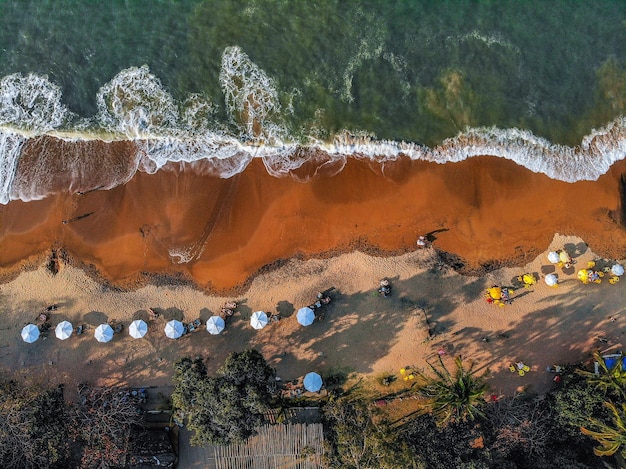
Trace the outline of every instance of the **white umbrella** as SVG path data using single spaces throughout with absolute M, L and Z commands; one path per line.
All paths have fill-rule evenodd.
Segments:
M 180 321 L 174 320 L 170 320 L 165 327 L 165 334 L 168 338 L 175 339 L 179 338 L 183 335 L 185 330 L 184 325 Z
M 100 324 L 95 330 L 94 335 L 97 341 L 105 343 L 110 341 L 113 337 L 114 332 L 111 326 L 107 324 Z
M 142 338 L 146 335 L 148 331 L 148 327 L 146 322 L 140 319 L 132 321 L 128 329 L 130 336 L 136 339 Z
M 40 332 L 37 326 L 33 324 L 28 324 L 21 330 L 21 336 L 23 340 L 27 343 L 33 343 L 39 338 Z
M 315 313 L 311 308 L 307 307 L 303 307 L 298 310 L 297 315 L 297 321 L 303 326 L 309 326 L 314 322 L 315 318 Z
M 556 286 L 558 282 L 557 276 L 554 274 L 547 274 L 545 278 L 545 283 L 549 286 Z
M 309 372 L 304 378 L 303 383 L 306 390 L 310 392 L 316 392 L 320 390 L 322 386 L 322 379 L 320 375 L 314 372 Z
M 218 335 L 224 330 L 225 326 L 225 321 L 219 316 L 211 316 L 207 321 L 206 327 L 208 332 L 213 335 Z
M 612 274 L 617 275 L 615 276 L 620 276 L 624 274 L 624 268 L 623 266 L 619 264 L 616 264 L 612 266 L 611 269 Z
M 548 253 L 548 259 L 551 263 L 555 264 L 560 262 L 560 260 L 559 253 L 553 251 Z
M 71 335 L 73 331 L 73 327 L 71 323 L 67 321 L 63 321 L 57 325 L 55 329 L 55 333 L 56 337 L 62 340 L 64 340 L 68 339 Z
M 268 323 L 268 318 L 265 312 L 261 311 L 257 311 L 252 314 L 250 321 L 250 323 L 253 328 L 258 330 L 264 328 Z

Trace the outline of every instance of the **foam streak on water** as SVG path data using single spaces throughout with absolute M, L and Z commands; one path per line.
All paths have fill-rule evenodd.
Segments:
M 0 204 L 7 204 L 10 199 L 9 195 L 13 182 L 22 145 L 26 141 L 26 137 L 10 131 L 0 130 Z
M 178 103 L 146 66 L 129 68 L 120 72 L 97 92 L 98 114 L 89 120 L 71 114 L 63 104 L 60 89 L 43 76 L 14 74 L 0 80 L 0 203 L 5 204 L 12 199 L 32 200 L 49 195 L 44 192 L 38 193 L 39 181 L 14 181 L 22 147 L 29 138 L 48 135 L 67 140 L 131 140 L 139 150 L 130 163 L 131 171 L 118 171 L 98 162 L 81 160 L 80 156 L 64 161 L 71 166 L 64 172 L 79 179 L 67 183 L 67 192 L 100 188 L 107 189 L 127 182 L 137 170 L 154 173 L 172 163 L 189 163 L 204 174 L 228 178 L 243 171 L 253 158 L 261 158 L 268 172 L 275 177 L 289 176 L 304 181 L 322 172 L 327 175 L 341 171 L 348 158 L 367 158 L 382 164 L 403 157 L 445 164 L 483 155 L 490 155 L 511 160 L 528 169 L 561 181 L 595 180 L 626 156 L 626 118 L 620 117 L 602 128 L 592 131 L 576 148 L 554 144 L 524 129 L 470 128 L 432 148 L 417 143 L 382 140 L 354 131 L 345 131 L 323 142 L 311 135 L 309 144 L 290 137 L 284 125 L 276 83 L 238 47 L 229 47 L 224 51 L 220 78 L 230 122 L 220 123 L 213 120 L 218 106 L 202 95 L 192 95 Z M 45 170 L 58 155 L 42 152 L 37 158 L 38 171 L 30 172 L 31 177 L 50 177 Z M 89 187 L 92 172 L 111 172 L 93 176 L 93 187 Z

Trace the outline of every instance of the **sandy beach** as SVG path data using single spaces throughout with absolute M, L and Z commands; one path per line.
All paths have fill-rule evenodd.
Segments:
M 129 182 L 109 190 L 86 190 L 100 185 L 98 177 L 117 173 L 123 179 L 132 173 L 133 145 L 126 142 L 67 142 L 48 137 L 30 140 L 23 151 L 16 181 L 40 180 L 35 174 L 49 174 L 41 184 L 54 193 L 42 200 L 28 202 L 14 201 L 0 208 L 0 272 L 9 277 L 54 249 L 63 248 L 76 263 L 97 271 L 100 277 L 118 286 L 135 288 L 159 274 L 182 277 L 212 292 L 227 293 L 244 289 L 254 276 L 292 258 L 326 257 L 356 250 L 386 256 L 412 251 L 418 234 L 435 233 L 437 248 L 450 254 L 461 273 L 481 274 L 503 265 L 524 265 L 545 250 L 555 233 L 581 236 L 599 256 L 626 258 L 626 232 L 623 227 L 625 205 L 622 175 L 626 170 L 626 161 L 619 162 L 596 181 L 564 183 L 530 171 L 502 158 L 486 156 L 446 165 L 401 159 L 381 166 L 361 159 L 349 159 L 344 169 L 336 175 L 319 175 L 305 183 L 301 182 L 320 168 L 304 167 L 293 177 L 277 178 L 269 175 L 260 158 L 255 160 L 241 173 L 227 180 L 214 177 L 203 165 L 173 164 L 155 174 L 137 173 Z M 37 162 L 42 150 L 56 154 L 55 167 L 40 168 Z M 72 160 L 87 158 L 85 173 L 72 174 Z M 59 190 L 70 173 L 72 178 L 71 193 Z
M 620 348 L 624 290 L 620 284 L 581 285 L 573 269 L 558 271 L 560 287 L 548 288 L 540 278 L 556 268 L 547 263 L 546 252 L 566 247 L 581 266 L 596 257 L 617 260 L 626 258 L 623 175 L 626 162 L 619 162 L 595 182 L 563 183 L 532 172 L 503 159 L 488 156 L 442 165 L 401 159 L 381 166 L 351 158 L 339 174 L 321 174 L 303 183 L 318 167 L 303 168 L 293 177 L 270 177 L 261 160 L 254 160 L 245 171 L 229 179 L 214 178 L 209 169 L 196 165 L 173 165 L 155 174 L 138 173 L 127 183 L 109 190 L 86 190 L 90 174 L 72 175 L 74 193 L 60 192 L 35 202 L 14 201 L 0 208 L 0 265 L 2 269 L 0 335 L 3 367 L 45 381 L 70 383 L 88 380 L 105 384 L 168 385 L 174 360 L 184 355 L 205 356 L 210 370 L 217 368 L 230 351 L 258 347 L 283 378 L 292 379 L 311 371 L 344 370 L 371 377 L 394 372 L 407 364 L 421 368 L 442 349 L 447 357 L 461 355 L 491 369 L 494 393 L 510 394 L 527 385 L 544 392 L 552 382 L 546 366 L 585 359 L 594 348 Z M 129 174 L 133 144 L 94 142 L 70 143 L 48 137 L 29 141 L 18 171 L 37 171 L 37 154 L 45 150 L 60 155 L 51 176 L 67 174 L 73 159 L 87 155 L 107 173 Z M 50 320 L 53 325 L 64 319 L 89 326 L 86 334 L 62 342 L 53 337 L 27 345 L 19 337 L 20 328 L 50 304 L 61 305 Z M 232 298 L 241 304 L 222 336 L 211 336 L 203 329 L 174 342 L 163 335 L 165 320 L 206 320 Z M 144 340 L 131 340 L 125 331 L 106 345 L 92 339 L 96 325 L 112 320 L 127 325 L 135 318 L 146 318 L 149 307 L 162 313 Z M 540 282 L 530 290 L 520 290 L 513 304 L 501 308 L 485 303 L 484 290 L 493 284 L 513 285 L 515 277 L 526 272 L 535 273 Z M 333 300 L 323 321 L 305 329 L 298 325 L 293 311 L 312 302 L 317 292 L 330 289 Z M 249 315 L 256 310 L 279 311 L 284 319 L 258 332 L 249 327 Z M 522 378 L 509 372 L 509 363 L 520 360 L 532 364 L 532 372 Z M 375 291 L 382 277 L 393 283 L 393 296 L 380 299 Z M 428 234 L 433 247 L 419 250 L 415 243 L 419 234 Z M 52 252 L 60 258 L 60 271 L 54 276 L 48 267 Z
M 423 368 L 443 349 L 446 360 L 459 354 L 492 371 L 490 382 L 494 394 L 510 394 L 527 387 L 543 393 L 552 385 L 552 376 L 544 370 L 554 364 L 587 360 L 592 349 L 620 350 L 626 321 L 624 286 L 607 283 L 584 285 L 576 279 L 576 269 L 597 258 L 580 237 L 556 235 L 543 252 L 524 266 L 501 268 L 482 276 L 460 275 L 443 262 L 435 248 L 417 249 L 395 257 L 375 257 L 356 251 L 322 259 L 290 260 L 278 268 L 255 277 L 240 297 L 212 296 L 190 285 L 144 286 L 131 292 L 98 283 L 80 269 L 65 264 L 55 276 L 43 264 L 0 286 L 0 352 L 2 368 L 38 381 L 71 385 L 85 380 L 97 384 L 146 386 L 171 384 L 172 362 L 185 355 L 204 357 L 210 370 L 216 369 L 230 352 L 252 347 L 258 348 L 283 379 L 293 379 L 313 370 L 324 373 L 338 370 L 372 378 L 389 373 L 397 375 L 399 368 L 409 365 Z M 238 300 L 240 306 L 221 335 L 211 336 L 203 328 L 174 341 L 165 337 L 163 331 L 166 320 L 173 318 L 189 321 L 199 318 L 205 321 L 230 299 Z M 37 314 L 51 304 L 60 305 L 49 320 L 53 326 L 62 320 L 89 326 L 85 333 L 60 342 L 51 330 L 49 337 L 26 345 L 19 333 L 25 323 L 35 321 Z M 514 285 L 516 277 L 526 271 L 540 278 L 551 272 L 558 275 L 559 287 L 548 287 L 541 279 L 532 289 L 517 288 L 513 303 L 502 308 L 485 302 L 484 290 L 493 284 Z M 318 291 L 329 290 L 332 300 L 323 319 L 305 328 L 296 323 L 295 310 L 312 302 Z M 109 343 L 101 344 L 92 337 L 96 325 L 112 320 L 123 323 L 126 328 Z M 249 317 L 255 310 L 280 311 L 283 319 L 259 331 L 250 328 Z M 549 263 L 545 252 L 563 248 L 570 252 L 576 264 L 564 270 Z M 129 323 L 139 317 L 149 322 L 149 332 L 144 339 L 131 339 L 126 331 Z M 532 367 L 523 378 L 508 371 L 509 363 L 521 360 Z M 388 299 L 375 294 L 380 278 L 390 279 L 393 293 Z M 157 321 L 148 321 L 147 309 L 152 307 L 162 314 Z

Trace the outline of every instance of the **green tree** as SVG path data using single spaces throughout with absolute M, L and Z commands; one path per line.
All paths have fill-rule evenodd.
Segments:
M 68 432 L 66 407 L 61 388 L 44 388 L 26 385 L 12 381 L 0 383 L 0 466 L 7 469 L 20 468 L 45 468 L 66 467 L 68 454 L 67 433 Z
M 481 408 L 485 405 L 484 396 L 489 388 L 484 379 L 490 370 L 486 370 L 482 375 L 477 375 L 474 369 L 474 363 L 470 363 L 469 367 L 464 366 L 461 357 L 456 357 L 454 362 L 456 367 L 454 374 L 450 373 L 439 356 L 439 366 L 437 367 L 429 363 L 430 368 L 435 376 L 429 376 L 421 372 L 416 372 L 424 383 L 418 385 L 417 392 L 428 399 L 427 406 L 439 422 L 444 425 L 452 421 L 474 420 L 476 416 L 483 416 Z
M 347 469 L 365 469 L 370 468 L 393 469 L 402 467 L 407 469 L 419 467 L 414 463 L 408 445 L 393 430 L 385 420 L 378 418 L 373 414 L 372 409 L 362 402 L 356 402 L 335 401 L 326 405 L 323 410 L 323 416 L 327 429 L 326 434 L 329 444 L 329 450 L 325 455 L 325 463 L 327 467 Z
M 244 441 L 256 433 L 255 429 L 263 423 L 265 413 L 269 408 L 271 397 L 269 386 L 274 381 L 275 373 L 257 350 L 247 350 L 240 353 L 232 353 L 218 370 L 215 377 L 208 376 L 205 367 L 200 361 L 184 358 L 176 362 L 174 379 L 175 385 L 172 397 L 175 413 L 186 420 L 187 427 L 193 432 L 192 441 L 193 445 L 216 444 L 225 444 Z
M 562 375 L 562 385 L 547 396 L 554 412 L 552 418 L 554 438 L 560 441 L 571 441 L 573 446 L 579 447 L 590 440 L 580 433 L 580 427 L 586 424 L 591 417 L 607 421 L 610 417 L 604 404 L 605 400 L 601 393 L 597 392 L 594 385 L 589 383 L 586 378 L 577 373 L 567 373 Z
M 581 427 L 582 433 L 591 437 L 597 441 L 600 445 L 594 448 L 594 453 L 599 456 L 610 456 L 617 455 L 623 462 L 626 457 L 626 404 L 621 404 L 621 409 L 618 409 L 612 402 L 606 402 L 605 405 L 610 410 L 612 417 L 612 425 L 597 419 L 590 419 L 590 428 Z
M 621 399 L 626 399 L 626 372 L 623 368 L 623 362 L 624 356 L 621 352 L 618 357 L 614 359 L 615 363 L 611 365 L 607 364 L 605 359 L 598 350 L 593 352 L 593 359 L 598 363 L 599 373 L 592 372 L 580 369 L 576 372 L 584 377 L 588 383 L 600 390 L 605 394 L 612 395 Z

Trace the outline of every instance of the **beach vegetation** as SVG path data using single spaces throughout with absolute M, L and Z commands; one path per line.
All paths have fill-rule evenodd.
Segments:
M 68 415 L 61 387 L 45 388 L 38 386 L 25 386 L 15 381 L 0 382 L 0 466 L 6 469 L 21 468 L 47 468 L 66 467 L 69 447 L 67 439 L 68 427 Z
M 107 467 L 116 467 L 123 466 L 126 460 L 128 440 L 133 427 L 141 425 L 143 420 L 136 403 L 117 388 L 109 387 L 92 387 L 82 383 L 78 389 L 78 399 L 70 408 L 70 417 L 69 434 L 75 442 L 79 443 L 81 450 L 80 468 Z
M 438 366 L 428 363 L 432 375 L 417 370 L 413 373 L 418 375 L 422 382 L 417 384 L 417 393 L 426 398 L 426 407 L 435 417 L 440 424 L 445 425 L 453 421 L 473 420 L 477 417 L 483 417 L 484 397 L 488 390 L 488 386 L 485 379 L 488 374 L 488 369 L 479 375 L 474 368 L 474 363 L 470 363 L 467 367 L 459 356 L 454 359 L 455 369 L 451 374 L 439 355 Z
M 464 420 L 451 421 L 445 426 L 441 426 L 439 421 L 431 414 L 422 414 L 415 417 L 403 425 L 399 434 L 408 444 L 418 467 L 433 469 L 446 469 L 452 467 L 459 467 L 480 469 L 494 467 L 490 451 L 485 447 L 486 437 L 483 426 L 476 420 Z
M 509 397 L 502 398 L 487 405 L 485 424 L 489 438 L 488 445 L 498 458 L 503 459 L 516 460 L 530 465 L 545 455 L 552 438 L 553 428 L 551 424 L 554 411 L 547 401 L 534 394 L 528 393 L 522 393 Z
M 255 429 L 263 423 L 265 413 L 269 408 L 271 400 L 270 388 L 274 383 L 275 373 L 258 351 L 250 349 L 239 353 L 232 353 L 217 371 L 216 376 L 209 376 L 205 367 L 200 359 L 193 360 L 187 357 L 179 360 L 175 363 L 174 389 L 172 395 L 172 400 L 175 416 L 183 421 L 193 433 L 191 440 L 193 445 L 201 446 L 207 444 L 227 444 L 244 441 L 255 434 Z
M 398 438 L 396 433 L 389 423 L 383 418 L 375 413 L 375 409 L 368 405 L 365 401 L 343 398 L 332 401 L 324 406 L 322 414 L 326 430 L 325 435 L 327 446 L 325 454 L 325 467 L 333 468 L 338 467 L 347 469 L 368 468 L 394 469 L 400 467 L 409 469 L 426 468 L 415 463 L 408 445 L 402 438 Z
M 620 354 L 609 363 L 598 350 L 593 352 L 593 358 L 598 365 L 598 373 L 578 368 L 577 373 L 584 377 L 589 384 L 593 386 L 604 395 L 606 395 L 622 399 L 626 399 L 626 372 L 623 368 L 624 355 Z
M 622 403 L 619 407 L 609 401 L 605 403 L 611 414 L 611 422 L 609 423 L 598 419 L 592 418 L 587 426 L 581 428 L 582 433 L 591 437 L 600 444 L 594 448 L 594 454 L 601 456 L 610 456 L 617 455 L 622 462 L 626 462 L 626 403 Z
M 561 379 L 561 385 L 558 389 L 547 396 L 553 411 L 552 421 L 555 428 L 553 437 L 560 441 L 568 440 L 577 445 L 585 444 L 589 439 L 580 432 L 580 427 L 588 423 L 591 417 L 605 420 L 609 418 L 608 409 L 604 406 L 605 396 L 597 390 L 594 384 L 589 382 L 584 376 L 577 372 L 562 374 Z

